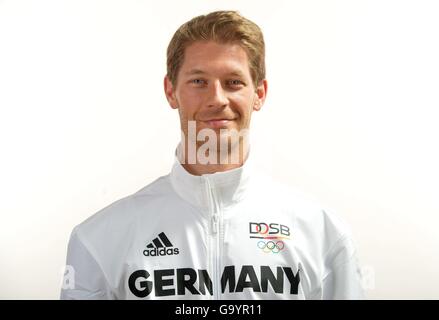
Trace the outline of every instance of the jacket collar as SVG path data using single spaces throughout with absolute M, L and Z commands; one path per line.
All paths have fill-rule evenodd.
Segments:
M 223 208 L 235 205 L 243 199 L 248 192 L 250 179 L 254 170 L 254 165 L 252 160 L 250 150 L 248 153 L 247 159 L 241 167 L 222 172 L 218 172 L 210 174 L 204 174 L 200 176 L 194 175 L 188 172 L 181 164 L 177 155 L 181 150 L 181 143 L 176 147 L 174 163 L 170 176 L 171 184 L 178 195 L 186 201 L 195 206 L 203 210 L 207 210 L 211 206 L 216 206 Z

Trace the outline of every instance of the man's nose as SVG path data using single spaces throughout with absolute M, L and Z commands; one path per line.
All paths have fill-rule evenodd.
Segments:
M 208 95 L 208 107 L 223 107 L 227 105 L 228 103 L 228 99 L 223 87 L 220 81 L 215 81 L 209 90 Z

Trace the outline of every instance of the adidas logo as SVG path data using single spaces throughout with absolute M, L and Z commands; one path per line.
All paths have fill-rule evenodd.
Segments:
M 153 256 L 179 255 L 179 250 L 178 248 L 174 248 L 172 244 L 164 232 L 161 232 L 158 236 L 158 237 L 152 240 L 152 242 L 147 245 L 147 249 L 143 251 L 143 254 L 148 257 Z

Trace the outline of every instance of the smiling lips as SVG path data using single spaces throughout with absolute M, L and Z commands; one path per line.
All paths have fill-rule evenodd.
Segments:
M 233 121 L 235 119 L 214 119 L 210 120 L 204 120 L 203 122 L 207 124 L 209 127 L 216 128 L 226 127 L 229 123 Z

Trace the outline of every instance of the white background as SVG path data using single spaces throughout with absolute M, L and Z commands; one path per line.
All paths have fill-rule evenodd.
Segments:
M 313 195 L 334 210 L 350 224 L 357 243 L 360 261 L 369 277 L 367 295 L 372 299 L 439 298 L 439 206 L 438 202 L 439 72 L 439 12 L 437 1 L 252 1 L 0 1 L 0 195 L 0 299 L 58 299 L 69 234 L 73 227 L 107 205 L 138 190 L 169 171 L 173 160 L 173 153 L 180 136 L 178 114 L 168 106 L 162 88 L 167 44 L 176 29 L 191 17 L 219 9 L 235 9 L 258 24 L 264 32 L 267 49 L 268 98 L 262 110 L 253 116 L 252 135 L 255 161 L 278 178 Z

